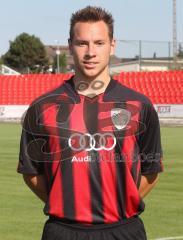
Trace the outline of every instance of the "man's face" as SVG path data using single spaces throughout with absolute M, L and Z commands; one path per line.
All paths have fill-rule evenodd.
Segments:
M 75 69 L 77 74 L 88 79 L 92 79 L 97 77 L 102 79 L 102 77 L 108 75 L 108 67 L 110 55 L 114 54 L 114 44 L 115 46 L 114 40 L 110 40 L 108 28 L 106 24 L 102 21 L 96 22 L 79 22 L 75 24 L 74 29 L 74 36 L 72 40 L 69 44 L 71 52 L 73 56 L 75 64 Z

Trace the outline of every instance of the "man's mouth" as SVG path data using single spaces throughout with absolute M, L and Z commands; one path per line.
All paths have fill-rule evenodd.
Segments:
M 91 69 L 95 68 L 98 63 L 96 62 L 92 62 L 84 61 L 83 63 L 86 68 Z

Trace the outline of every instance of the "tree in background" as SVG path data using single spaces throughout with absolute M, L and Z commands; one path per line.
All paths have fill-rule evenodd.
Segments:
M 65 53 L 61 54 L 59 56 L 59 72 L 65 73 L 67 70 L 67 58 Z M 55 73 L 58 71 L 57 66 L 58 59 L 57 58 L 58 56 L 57 55 L 54 57 L 53 70 Z
M 23 33 L 16 37 L 14 41 L 10 41 L 10 47 L 8 51 L 3 57 L 3 62 L 10 67 L 22 73 L 36 73 L 45 72 L 48 68 L 49 63 L 46 54 L 45 48 L 43 44 L 38 37 L 33 36 L 35 35 L 30 35 L 26 33 Z
M 177 57 L 179 58 L 183 58 L 183 48 L 181 44 L 179 44 L 178 52 Z
M 4 64 L 3 63 L 3 60 L 1 56 L 0 58 L 0 65 Z
M 0 57 L 0 74 L 2 74 L 2 67 L 3 61 L 2 57 Z

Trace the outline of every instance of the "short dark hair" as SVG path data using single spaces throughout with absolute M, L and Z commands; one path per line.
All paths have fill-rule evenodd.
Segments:
M 111 13 L 108 12 L 100 7 L 99 7 L 88 6 L 84 8 L 79 10 L 72 14 L 70 22 L 70 40 L 72 40 L 74 36 L 74 30 L 73 32 L 74 27 L 77 22 L 93 22 L 104 21 L 108 27 L 109 33 L 109 37 L 111 41 L 113 38 L 113 25 L 114 21 Z

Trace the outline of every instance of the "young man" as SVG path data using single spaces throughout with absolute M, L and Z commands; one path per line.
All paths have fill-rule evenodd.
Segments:
M 42 240 L 52 240 L 56 239 L 63 240 L 75 239 L 80 240 L 88 239 L 103 240 L 143 240 L 147 238 L 142 221 L 138 216 L 144 209 L 144 204 L 142 200 L 154 186 L 158 178 L 158 173 L 162 171 L 161 158 L 162 156 L 159 123 L 157 115 L 151 103 L 145 96 L 130 89 L 110 78 L 108 65 L 110 57 L 114 52 L 115 42 L 113 38 L 113 20 L 112 15 L 100 8 L 87 6 L 73 14 L 71 20 L 69 46 L 75 62 L 75 75 L 55 90 L 42 96 L 31 104 L 25 118 L 22 133 L 18 171 L 23 174 L 25 182 L 31 189 L 45 204 L 44 213 L 50 217 L 45 225 L 43 233 Z

